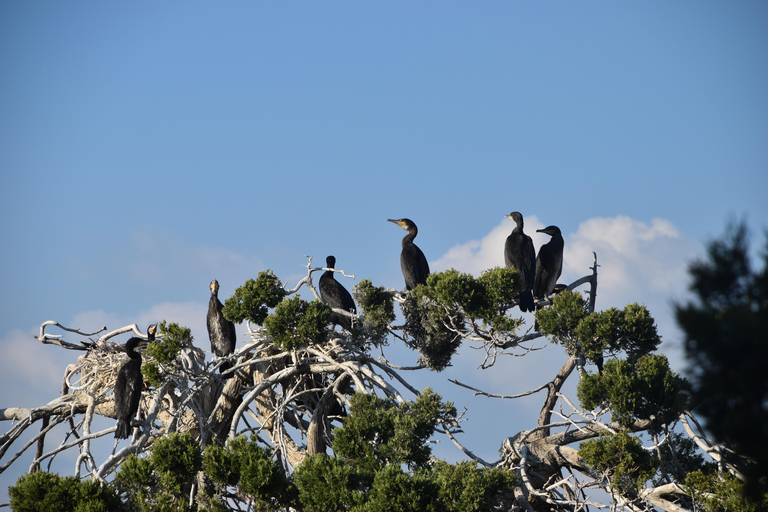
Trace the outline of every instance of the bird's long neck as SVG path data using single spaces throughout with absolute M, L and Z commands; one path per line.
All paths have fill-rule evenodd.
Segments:
M 142 358 L 140 353 L 136 351 L 134 347 L 130 346 L 132 347 L 126 348 L 126 352 L 129 358 L 133 360 L 141 360 Z
M 413 230 L 409 230 L 402 240 L 402 246 L 404 247 L 409 244 L 412 244 L 418 232 L 416 229 L 411 229 Z

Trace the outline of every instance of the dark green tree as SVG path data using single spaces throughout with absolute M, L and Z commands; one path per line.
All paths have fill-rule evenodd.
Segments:
M 675 307 L 677 320 L 685 335 L 686 356 L 689 363 L 689 373 L 693 384 L 692 403 L 694 410 L 706 420 L 706 428 L 717 440 L 755 463 L 743 466 L 752 483 L 768 477 L 768 373 L 765 368 L 768 357 L 768 242 L 761 255 L 761 269 L 755 270 L 750 260 L 748 229 L 745 222 L 731 222 L 722 237 L 709 243 L 706 258 L 695 261 L 690 266 L 692 299 Z M 768 490 L 768 483 L 762 481 L 762 487 Z

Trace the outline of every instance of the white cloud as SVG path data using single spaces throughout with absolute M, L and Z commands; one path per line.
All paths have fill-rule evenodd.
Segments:
M 33 337 L 39 333 L 39 328 L 25 330 L 15 329 L 6 333 L 0 341 L 0 352 L 3 356 L 0 360 L 0 408 L 9 407 L 29 407 L 43 405 L 60 394 L 62 379 L 66 366 L 75 361 L 81 353 L 67 350 L 54 345 L 42 344 Z
M 515 227 L 514 221 L 504 218 L 491 232 L 479 240 L 472 240 L 452 247 L 447 253 L 437 260 L 430 263 L 430 269 L 435 272 L 446 270 L 451 268 L 477 276 L 483 271 L 495 267 L 504 266 L 503 252 L 506 239 Z M 524 231 L 534 239 L 534 243 L 538 245 L 537 237 L 541 239 L 541 243 L 545 243 L 549 236 L 542 234 L 537 234 L 536 230 L 545 227 L 536 216 L 525 217 Z
M 687 266 L 702 250 L 701 244 L 687 236 L 668 220 L 656 218 L 647 223 L 624 216 L 609 218 L 593 218 L 582 222 L 574 233 L 565 233 L 564 266 L 560 282 L 569 283 L 591 273 L 594 251 L 598 259 L 597 308 L 604 309 L 612 306 L 623 308 L 626 304 L 634 302 L 645 304 L 653 314 L 664 342 L 661 347 L 670 357 L 676 370 L 682 369 L 680 334 L 673 317 L 672 304 L 686 295 L 688 279 Z M 512 220 L 505 219 L 480 240 L 473 240 L 454 246 L 444 255 L 430 264 L 434 272 L 452 268 L 478 276 L 485 269 L 503 265 L 503 250 L 505 239 L 514 227 Z M 525 218 L 525 230 L 533 239 L 537 249 L 549 240 L 549 236 L 535 231 L 544 227 L 535 215 Z

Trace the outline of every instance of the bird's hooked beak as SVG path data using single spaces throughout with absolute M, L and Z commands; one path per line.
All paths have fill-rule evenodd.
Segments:
M 403 220 L 401 219 L 396 220 L 394 219 L 387 219 L 388 222 L 391 222 L 396 224 L 402 228 L 405 229 L 405 224 Z
M 148 337 L 152 337 L 156 335 L 157 329 L 157 323 L 150 325 L 147 330 Z M 150 343 L 146 340 L 142 340 L 142 342 L 146 343 Z
M 218 281 L 214 279 L 210 284 L 210 286 L 209 287 L 212 292 L 212 293 L 217 294 L 219 287 Z

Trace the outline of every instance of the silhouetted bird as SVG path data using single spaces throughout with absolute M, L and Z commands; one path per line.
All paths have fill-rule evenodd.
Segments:
M 514 220 L 516 226 L 506 240 L 504 254 L 506 267 L 517 269 L 521 274 L 523 281 L 523 288 L 519 296 L 519 307 L 522 312 L 533 312 L 535 308 L 532 290 L 534 283 L 536 264 L 536 255 L 533 243 L 531 237 L 527 235 L 523 232 L 523 216 L 518 212 L 515 211 L 504 217 Z
M 143 386 L 143 381 L 141 372 L 142 356 L 134 350 L 142 344 L 154 341 L 157 328 L 157 324 L 152 324 L 147 329 L 148 341 L 138 337 L 132 337 L 125 343 L 124 347 L 129 359 L 120 369 L 116 378 L 114 392 L 114 404 L 117 421 L 115 435 L 116 439 L 127 439 L 131 433 L 131 423 L 138 410 Z
M 322 300 L 331 307 L 356 313 L 356 307 L 351 295 L 335 278 L 333 270 L 326 270 L 319 279 L 319 289 Z M 352 318 L 332 312 L 331 321 L 334 325 L 341 325 L 344 329 L 351 330 L 352 324 Z M 334 269 L 336 260 L 334 256 L 328 256 L 326 259 L 326 268 L 330 269 Z
M 543 299 L 553 291 L 562 271 L 564 241 L 559 228 L 555 226 L 550 226 L 536 231 L 546 233 L 552 237 L 549 242 L 540 247 L 536 262 L 536 269 L 533 290 L 534 296 L 538 299 Z
M 396 224 L 407 231 L 407 235 L 402 240 L 401 263 L 401 269 L 405 279 L 406 289 L 410 290 L 421 284 L 426 284 L 426 279 L 430 272 L 428 263 L 422 251 L 413 242 L 418 233 L 418 228 L 410 219 L 405 218 L 401 219 L 388 219 L 388 221 Z
M 210 284 L 211 295 L 207 315 L 207 329 L 212 351 L 218 357 L 225 357 L 230 355 L 234 352 L 236 344 L 236 331 L 234 323 L 225 318 L 223 311 L 223 305 L 218 298 L 219 283 L 214 279 Z M 232 367 L 232 363 L 225 362 L 219 367 L 221 374 Z M 229 378 L 234 374 L 230 373 L 224 377 Z

